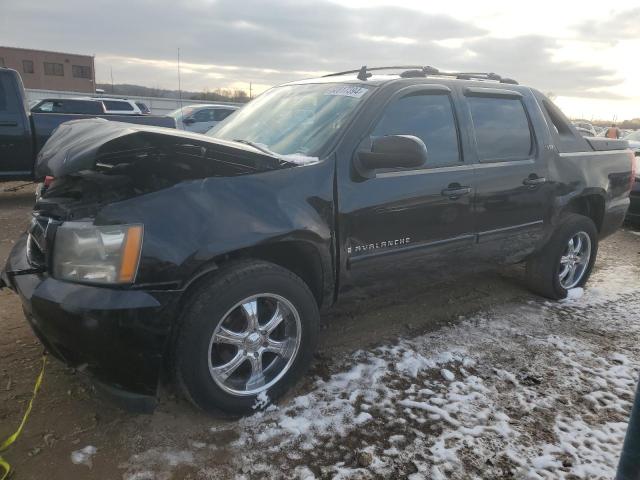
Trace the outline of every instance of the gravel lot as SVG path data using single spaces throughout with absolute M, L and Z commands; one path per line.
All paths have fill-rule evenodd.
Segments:
M 119 410 L 97 396 L 85 376 L 50 360 L 32 415 L 22 437 L 5 455 L 16 469 L 15 479 L 110 479 L 141 480 L 253 478 L 455 478 L 612 478 L 617 460 L 640 367 L 640 231 L 627 227 L 602 243 L 596 270 L 586 290 L 563 302 L 549 302 L 530 294 L 522 285 L 520 267 L 431 283 L 404 285 L 372 297 L 356 291 L 324 317 L 320 349 L 311 373 L 287 398 L 250 417 L 241 419 L 215 418 L 201 414 L 164 386 L 160 408 L 151 416 L 132 415 Z M 0 439 L 11 433 L 19 421 L 40 365 L 41 348 L 23 318 L 17 296 L 5 289 L 0 295 Z M 14 240 L 25 227 L 33 199 L 33 187 L 0 194 L 0 260 L 3 264 Z M 2 189 L 20 184 L 4 183 Z

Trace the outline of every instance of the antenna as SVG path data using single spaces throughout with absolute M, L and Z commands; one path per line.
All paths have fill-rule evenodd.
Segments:
M 179 100 L 181 112 L 181 116 L 182 116 L 182 112 L 183 104 L 182 100 L 181 83 L 180 61 L 180 48 L 178 48 L 177 51 L 177 58 L 178 64 L 177 62 L 178 74 L 178 80 Z

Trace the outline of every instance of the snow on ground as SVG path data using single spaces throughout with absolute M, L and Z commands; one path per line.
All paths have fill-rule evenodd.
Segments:
M 97 448 L 93 446 L 89 445 L 79 450 L 73 451 L 71 454 L 71 460 L 73 464 L 80 465 L 84 465 L 90 468 L 93 466 L 92 458 L 97 452 Z
M 640 369 L 638 334 L 640 330 L 640 270 L 621 266 L 598 272 L 584 291 L 576 288 L 564 302 L 537 300 L 522 304 L 503 305 L 460 321 L 439 331 L 368 351 L 360 351 L 330 368 L 337 372 L 325 380 L 317 379 L 310 390 L 278 406 L 271 405 L 249 417 L 212 428 L 213 437 L 229 439 L 222 445 L 218 442 L 192 444 L 183 450 L 154 450 L 132 457 L 123 467 L 126 480 L 167 479 L 181 462 L 199 467 L 198 478 L 330 478 L 345 479 L 378 478 L 443 479 L 494 478 L 561 479 L 613 478 Z

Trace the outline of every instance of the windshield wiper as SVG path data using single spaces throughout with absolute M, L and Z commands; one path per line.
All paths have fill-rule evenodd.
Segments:
M 278 158 L 278 155 L 274 152 L 262 145 L 248 140 L 242 139 L 233 139 L 234 142 L 245 144 L 250 146 L 270 156 Z

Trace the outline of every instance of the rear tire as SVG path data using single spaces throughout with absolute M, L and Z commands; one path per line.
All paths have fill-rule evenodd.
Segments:
M 559 225 L 547 243 L 542 249 L 527 260 L 526 267 L 527 282 L 531 290 L 543 296 L 556 300 L 565 298 L 569 289 L 583 286 L 589 278 L 596 259 L 598 247 L 598 234 L 595 224 L 590 218 L 577 214 L 568 214 L 559 220 Z M 575 251 L 579 247 L 582 253 Z M 575 272 L 570 270 L 575 267 Z
M 209 412 L 220 410 L 233 414 L 246 414 L 279 398 L 301 378 L 310 365 L 317 341 L 319 318 L 317 302 L 306 284 L 291 272 L 277 265 L 261 261 L 247 261 L 230 265 L 216 275 L 211 282 L 199 288 L 191 297 L 186 306 L 176 344 L 174 367 L 177 381 L 185 395 L 198 407 Z

